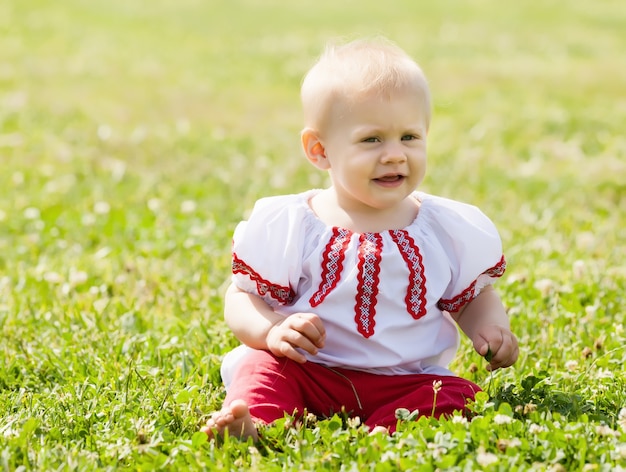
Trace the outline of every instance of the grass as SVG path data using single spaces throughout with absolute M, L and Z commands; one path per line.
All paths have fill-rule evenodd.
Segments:
M 446 470 L 624 470 L 626 463 L 625 289 L 626 99 L 623 83 L 626 15 L 618 0 L 523 2 L 485 0 L 420 2 L 234 0 L 230 1 L 10 0 L 0 3 L 0 461 L 2 470 Z M 222 321 L 222 294 L 229 272 L 231 231 L 257 198 L 268 194 L 294 192 L 326 183 L 300 156 L 298 86 L 303 74 L 328 38 L 378 33 L 390 36 L 419 60 L 430 79 L 434 100 L 434 119 L 430 136 L 430 168 L 423 190 L 479 204 L 501 229 L 510 269 L 498 285 L 523 348 L 517 366 L 490 376 L 468 342 L 463 343 L 452 369 L 486 388 L 477 400 L 473 419 L 403 421 L 394 437 L 369 437 L 363 429 L 338 417 L 293 428 L 289 417 L 268 429 L 258 447 L 228 439 L 220 449 L 196 431 L 224 397 L 218 368 L 223 354 L 237 344 Z

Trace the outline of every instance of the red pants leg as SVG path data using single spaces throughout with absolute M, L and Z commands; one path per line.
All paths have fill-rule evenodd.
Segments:
M 266 351 L 258 350 L 246 355 L 238 367 L 225 399 L 226 406 L 234 399 L 242 399 L 248 403 L 252 418 L 267 423 L 283 418 L 285 414 L 301 414 L 306 411 L 320 417 L 331 416 L 344 410 L 355 417 L 361 414 L 358 401 L 351 383 L 333 370 L 312 362 L 301 364 L 286 358 L 279 358 Z
M 420 415 L 433 416 L 450 416 L 456 411 L 466 411 L 467 402 L 474 399 L 476 393 L 482 390 L 474 383 L 460 377 L 423 374 L 419 374 L 388 376 L 356 372 L 349 375 L 361 397 L 365 412 L 363 419 L 365 424 L 371 427 L 382 426 L 394 431 L 397 423 L 396 410 L 400 408 L 404 408 L 412 412 L 418 410 Z M 432 383 L 436 381 L 442 381 L 436 394 Z
M 266 423 L 270 423 L 289 414 L 301 414 L 306 411 L 322 418 L 345 410 L 350 416 L 359 416 L 365 424 L 371 427 L 382 426 L 394 431 L 397 421 L 395 414 L 397 408 L 405 408 L 410 411 L 419 410 L 420 415 L 431 415 L 434 407 L 434 416 L 450 415 L 455 411 L 465 411 L 467 401 L 473 399 L 476 392 L 481 391 L 478 386 L 469 381 L 458 377 L 421 374 L 386 376 L 338 368 L 328 368 L 312 362 L 300 364 L 286 358 L 279 358 L 266 351 L 253 351 L 241 361 L 227 394 L 225 405 L 236 399 L 243 399 L 248 403 L 252 417 Z M 442 383 L 435 400 L 433 384 L 438 379 Z

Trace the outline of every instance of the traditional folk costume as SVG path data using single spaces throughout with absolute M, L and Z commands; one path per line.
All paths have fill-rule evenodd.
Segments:
M 412 195 L 421 203 L 418 215 L 407 228 L 373 233 L 358 233 L 324 224 L 309 207 L 309 201 L 320 189 L 298 194 L 264 198 L 258 201 L 248 219 L 237 226 L 233 239 L 232 281 L 239 289 L 259 296 L 278 313 L 288 316 L 298 312 L 316 313 L 326 328 L 325 346 L 315 357 L 305 353 L 309 362 L 302 364 L 242 345 L 226 355 L 222 365 L 222 376 L 227 388 L 226 404 L 236 398 L 248 401 L 253 418 L 268 423 L 291 413 L 307 411 L 322 417 L 344 410 L 372 426 L 381 425 L 393 429 L 396 423 L 395 409 L 404 408 L 430 414 L 433 409 L 433 380 L 442 380 L 442 386 L 436 397 L 436 416 L 462 409 L 480 388 L 471 382 L 454 376 L 447 368 L 459 346 L 459 330 L 449 314 L 460 309 L 504 273 L 505 265 L 500 237 L 493 223 L 476 207 L 455 201 L 418 192 Z

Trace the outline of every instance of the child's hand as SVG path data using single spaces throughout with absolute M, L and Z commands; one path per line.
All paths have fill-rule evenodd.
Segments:
M 310 313 L 296 313 L 286 317 L 275 324 L 270 329 L 266 337 L 266 341 L 268 350 L 278 357 L 286 357 L 300 363 L 306 362 L 306 356 L 297 350 L 298 348 L 312 355 L 317 355 L 318 349 L 324 347 L 326 334 L 322 321 L 316 314 Z
M 497 369 L 511 366 L 517 359 L 519 352 L 517 339 L 509 329 L 495 325 L 488 325 L 479 330 L 473 342 L 475 350 L 489 362 L 487 370 L 492 371 Z

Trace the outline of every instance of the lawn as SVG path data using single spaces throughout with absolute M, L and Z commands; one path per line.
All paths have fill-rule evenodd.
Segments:
M 443 470 L 626 470 L 626 362 L 624 321 L 626 310 L 626 34 L 626 11 L 620 1 L 422 1 L 134 0 L 5 0 L 0 3 L 0 469 L 5 470 Z M 491 374 L 465 339 L 451 369 L 486 389 L 473 406 L 474 418 L 402 420 L 396 435 L 369 437 L 364 429 L 337 416 L 295 427 L 289 417 L 266 429 L 263 442 L 255 445 L 227 438 L 221 448 L 197 430 L 225 397 L 218 368 L 223 354 L 238 344 L 222 320 L 222 296 L 230 271 L 230 240 L 235 225 L 260 197 L 326 185 L 325 177 L 306 163 L 299 146 L 301 78 L 329 38 L 385 34 L 418 59 L 430 80 L 435 108 L 429 140 L 429 169 L 422 190 L 477 204 L 495 221 L 501 232 L 509 266 L 498 286 L 520 341 L 521 357 L 513 368 Z

